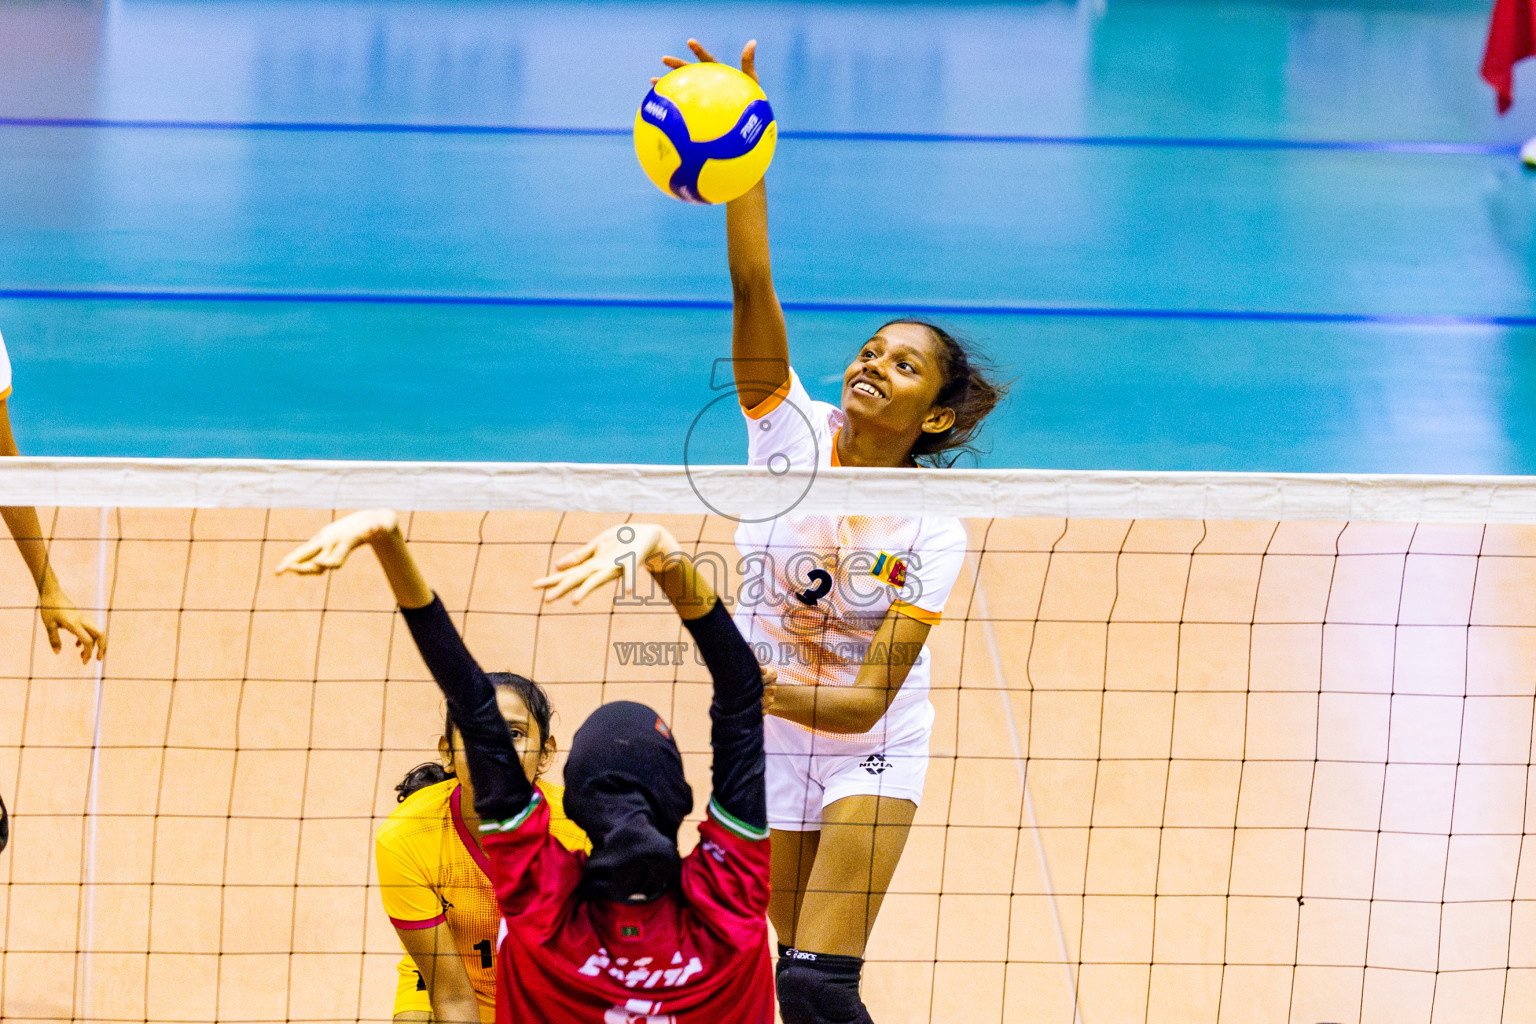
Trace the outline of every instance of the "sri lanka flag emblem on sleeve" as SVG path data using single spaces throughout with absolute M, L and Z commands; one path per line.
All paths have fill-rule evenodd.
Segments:
M 905 586 L 907 570 L 906 563 L 887 552 L 881 551 L 871 570 L 871 575 L 896 588 L 900 589 Z

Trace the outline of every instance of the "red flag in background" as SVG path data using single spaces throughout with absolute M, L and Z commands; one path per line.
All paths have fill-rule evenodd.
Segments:
M 1501 114 L 1506 113 L 1513 101 L 1513 67 L 1518 61 L 1536 54 L 1536 0 L 1496 0 L 1492 16 L 1488 41 L 1482 66 L 1482 76 L 1497 92 L 1498 109 Z

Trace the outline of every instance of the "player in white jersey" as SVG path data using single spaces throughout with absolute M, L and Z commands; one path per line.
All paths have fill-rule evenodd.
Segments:
M 933 716 L 925 640 L 941 614 L 964 561 L 967 535 L 953 518 L 785 516 L 763 523 L 743 523 L 735 536 L 746 570 L 735 619 L 742 631 L 778 668 L 778 685 L 765 707 L 769 822 L 773 830 L 771 918 L 781 945 L 776 984 L 784 1024 L 854 1024 L 871 1020 L 857 990 L 868 936 L 905 844 L 923 788 Z M 817 466 L 899 467 L 946 464 L 946 454 L 966 449 L 1003 392 L 957 340 L 936 326 L 912 319 L 888 322 L 861 346 L 843 377 L 841 407 L 812 401 L 790 367 L 785 320 L 771 280 L 764 184 L 727 205 L 729 263 L 734 296 L 733 361 L 737 391 L 748 425 L 750 462 L 776 469 Z M 741 69 L 755 79 L 755 43 L 746 44 Z M 698 60 L 714 59 L 695 40 L 688 43 Z M 686 63 L 668 56 L 667 67 Z
M 0 512 L 32 577 L 38 593 L 38 609 L 51 647 L 56 654 L 62 650 L 61 630 L 73 635 L 83 664 L 93 656 L 104 657 L 107 640 L 100 630 L 82 614 L 61 588 L 50 563 L 36 508 L 29 506 L 0 507 Z M 9 399 L 12 387 L 11 368 L 2 337 L 0 340 L 0 456 L 13 456 L 19 453 L 9 420 Z

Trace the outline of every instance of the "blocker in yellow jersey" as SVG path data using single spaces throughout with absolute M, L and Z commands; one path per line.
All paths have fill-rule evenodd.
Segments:
M 477 998 L 482 1022 L 494 1021 L 494 954 L 500 917 L 486 869 L 486 856 L 463 822 L 460 781 L 452 778 L 412 793 L 389 816 L 377 835 L 375 847 L 380 889 L 385 911 L 396 928 L 407 930 L 432 928 L 447 922 Z M 410 955 L 399 961 L 394 1015 L 415 1011 L 432 1014 L 430 995 Z M 571 851 L 589 849 L 586 837 L 563 813 L 563 787 L 540 780 L 536 785 L 550 805 L 550 835 Z

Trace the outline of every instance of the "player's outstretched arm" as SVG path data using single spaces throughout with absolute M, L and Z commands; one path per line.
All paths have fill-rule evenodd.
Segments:
M 401 533 L 397 515 L 391 510 L 370 510 L 353 514 L 326 526 L 284 558 L 276 572 L 315 575 L 340 568 L 354 549 L 367 542 L 379 561 L 427 667 L 445 694 L 454 721 L 464 738 L 465 752 L 475 793 L 475 809 L 484 822 L 507 821 L 518 817 L 528 806 L 534 791 L 518 760 L 509 731 L 496 703 L 493 685 L 467 649 L 441 603 L 426 582 Z
M 732 356 L 739 401 L 746 410 L 758 405 L 790 380 L 787 333 L 781 305 L 774 289 L 771 272 L 765 183 L 761 180 L 740 198 L 727 203 L 728 262 L 733 293 L 733 329 Z M 741 70 L 755 81 L 759 80 L 755 68 L 755 39 L 745 45 L 741 58 Z M 715 62 L 711 54 L 696 40 L 690 39 L 687 44 L 699 62 Z M 689 62 L 668 55 L 662 62 L 673 70 Z
M 732 360 L 739 401 L 744 409 L 753 409 L 784 386 L 791 379 L 786 325 L 782 308 L 773 284 L 770 265 L 766 189 L 765 182 L 760 180 L 750 191 L 727 204 L 727 237 L 733 304 Z
M 0 507 L 0 513 L 33 579 L 38 595 L 38 609 L 52 650 L 57 653 L 62 650 L 61 631 L 73 635 L 83 664 L 88 663 L 93 654 L 99 659 L 104 658 L 106 647 L 106 635 L 80 612 L 61 587 L 51 566 L 36 509 L 29 506 Z M 0 456 L 14 456 L 19 454 L 8 415 L 8 399 L 0 398 Z
M 707 579 L 697 572 L 692 559 L 663 527 L 649 524 L 626 524 L 606 531 L 556 563 L 557 573 L 534 582 L 551 600 L 571 592 L 578 602 L 603 583 L 622 578 L 627 589 L 632 591 L 638 566 L 644 566 L 670 600 L 691 635 L 711 675 L 715 689 L 711 706 L 713 763 L 712 770 L 713 804 L 740 831 L 759 838 L 767 835 L 762 717 L 765 695 L 765 679 L 755 657 Z

